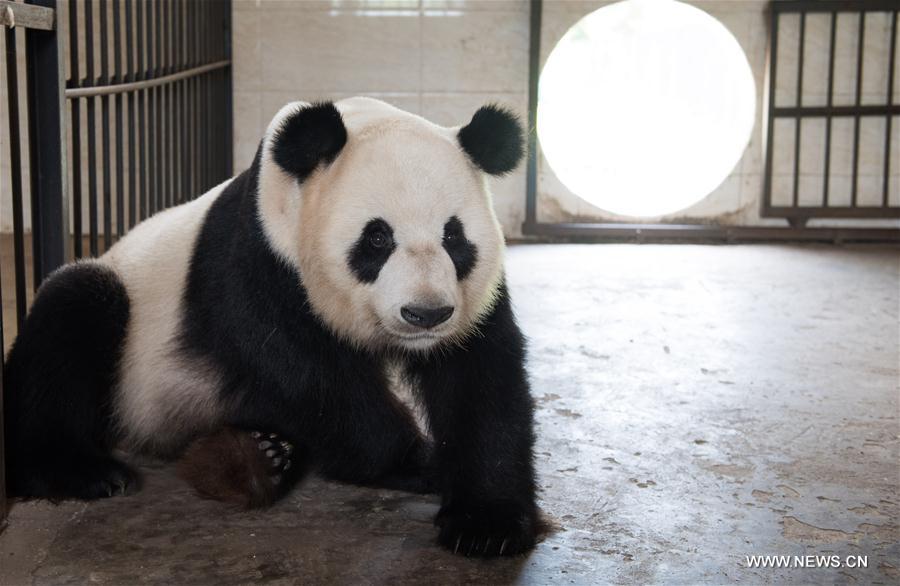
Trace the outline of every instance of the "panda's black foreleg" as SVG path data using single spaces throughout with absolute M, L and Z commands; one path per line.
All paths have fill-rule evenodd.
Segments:
M 119 278 L 109 269 L 95 263 L 82 263 L 61 269 L 43 284 L 9 354 L 3 375 L 6 452 L 8 460 L 7 481 L 10 494 L 18 496 L 57 499 L 72 498 L 91 499 L 125 493 L 138 487 L 138 478 L 130 468 L 111 456 L 112 432 L 111 417 L 113 389 L 129 316 L 129 298 Z
M 494 310 L 479 327 L 481 335 L 471 339 L 465 347 L 421 359 L 411 364 L 410 369 L 421 385 L 434 437 L 442 506 L 435 522 L 439 527 L 439 542 L 454 552 L 465 555 L 489 556 L 518 554 L 534 547 L 540 524 L 535 499 L 535 479 L 533 461 L 533 407 L 524 366 L 524 340 L 514 320 L 504 288 Z
M 398 404 L 380 380 L 353 381 L 357 392 L 339 394 L 331 393 L 329 409 L 330 416 L 309 423 L 311 446 L 316 470 L 327 478 L 359 485 L 425 494 L 437 492 L 433 464 L 433 450 L 431 444 L 424 438 L 407 410 Z
M 433 446 L 422 438 L 411 438 L 411 443 L 408 452 L 399 457 L 397 461 L 386 467 L 384 472 L 360 483 L 364 485 L 420 494 L 435 494 L 439 491 L 433 460 Z

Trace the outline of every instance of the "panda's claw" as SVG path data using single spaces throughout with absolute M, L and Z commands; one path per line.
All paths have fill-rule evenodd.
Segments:
M 252 431 L 250 434 L 251 438 L 255 439 L 259 439 L 262 437 L 262 433 L 258 431 Z
M 271 483 L 276 486 L 282 483 L 283 478 L 282 474 L 291 468 L 292 463 L 289 457 L 293 452 L 294 448 L 293 444 L 286 440 L 281 438 L 277 433 L 271 432 L 254 432 L 250 435 L 257 434 L 259 437 L 254 436 L 255 439 L 263 439 L 257 444 L 258 450 L 266 457 L 267 472 Z

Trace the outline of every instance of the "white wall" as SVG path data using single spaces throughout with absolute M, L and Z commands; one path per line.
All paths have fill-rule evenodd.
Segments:
M 469 2 L 459 0 L 305 1 L 235 0 L 234 7 L 235 168 L 249 165 L 267 122 L 284 103 L 293 100 L 337 99 L 362 94 L 372 96 L 445 125 L 465 124 L 481 104 L 501 102 L 524 114 L 527 104 L 528 3 L 524 0 L 504 0 Z M 495 185 L 497 210 L 507 230 L 514 234 L 522 220 L 523 176 L 521 172 Z

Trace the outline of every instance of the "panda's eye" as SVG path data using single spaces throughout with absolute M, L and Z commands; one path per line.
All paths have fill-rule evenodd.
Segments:
M 390 246 L 392 242 L 392 239 L 390 235 L 381 230 L 376 230 L 368 235 L 368 241 L 371 246 L 377 249 L 381 249 Z
M 463 230 L 460 221 L 454 216 L 445 224 L 443 238 L 444 243 L 448 245 L 457 245 L 463 238 Z

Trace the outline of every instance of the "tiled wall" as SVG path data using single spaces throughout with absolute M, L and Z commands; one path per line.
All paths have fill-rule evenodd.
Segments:
M 235 168 L 248 165 L 269 119 L 285 103 L 292 100 L 338 99 L 355 95 L 370 95 L 444 125 L 466 124 L 478 107 L 488 102 L 504 103 L 524 115 L 527 107 L 528 7 L 527 0 L 347 0 L 318 1 L 234 0 Z M 517 234 L 524 217 L 524 170 L 494 183 L 495 205 L 507 233 Z

